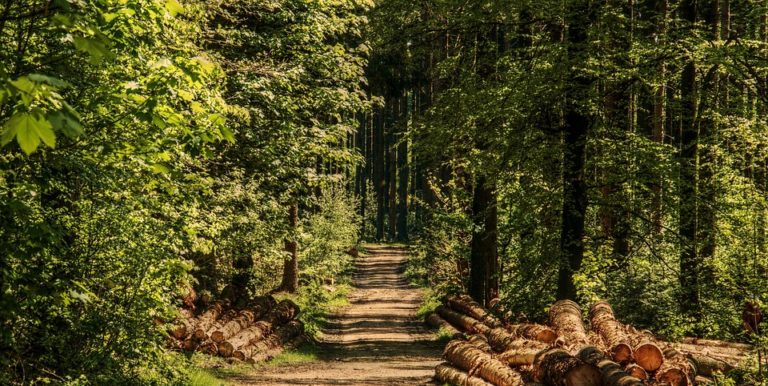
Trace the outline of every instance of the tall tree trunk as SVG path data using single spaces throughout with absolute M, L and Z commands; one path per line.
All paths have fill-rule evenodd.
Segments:
M 473 220 L 473 231 L 471 240 L 469 293 L 478 302 L 488 306 L 491 300 L 498 297 L 499 270 L 498 251 L 498 230 L 496 186 L 495 180 L 486 175 L 487 171 L 482 171 L 476 176 L 473 188 L 473 199 L 471 211 L 471 216 Z M 487 82 L 492 80 L 499 51 L 504 45 L 502 34 L 498 25 L 494 25 L 489 30 L 478 32 L 477 72 L 481 79 Z M 486 139 L 482 137 L 477 140 L 476 147 L 479 151 L 484 153 L 488 151 L 489 146 Z M 475 122 L 479 124 L 489 124 L 489 122 Z M 467 177 L 467 182 L 472 180 Z
M 680 278 L 681 292 L 680 305 L 683 315 L 697 321 L 701 320 L 701 310 L 699 281 L 701 262 L 697 246 L 697 223 L 696 158 L 698 145 L 697 114 L 697 100 L 696 65 L 693 58 L 688 58 L 683 68 L 680 87 L 681 103 L 680 109 L 681 129 L 681 147 L 679 156 L 680 172 L 680 201 L 679 206 L 680 228 L 679 232 L 682 243 L 682 249 L 680 259 Z M 696 22 L 696 0 L 682 0 L 679 9 L 682 19 L 692 25 Z
M 592 124 L 592 117 L 588 116 L 579 106 L 579 99 L 585 96 L 594 81 L 573 69 L 568 77 L 569 87 L 566 103 L 563 132 L 563 191 L 560 248 L 561 258 L 558 278 L 557 299 L 576 299 L 577 291 L 572 277 L 581 267 L 584 252 L 585 218 L 588 204 L 587 187 L 584 178 L 586 144 Z M 573 62 L 572 69 L 587 49 L 587 31 L 594 15 L 587 0 L 577 0 L 570 4 L 568 28 L 568 50 L 569 60 Z
M 386 195 L 386 183 L 384 170 L 385 166 L 384 152 L 385 150 L 384 137 L 383 112 L 380 107 L 375 114 L 374 119 L 374 129 L 373 152 L 374 164 L 373 169 L 374 179 L 373 183 L 377 201 L 376 224 L 376 230 L 375 237 L 376 241 L 380 241 L 384 239 L 384 227 Z
M 653 101 L 653 117 L 652 140 L 658 144 L 663 144 L 666 133 L 666 113 L 667 90 L 666 86 L 667 78 L 666 74 L 667 70 L 666 63 L 662 60 L 658 66 L 658 84 L 654 90 Z M 663 175 L 653 175 L 652 190 L 651 216 L 654 234 L 657 235 L 662 232 L 663 203 L 664 187 L 665 183 Z M 658 20 L 656 24 L 658 32 L 657 36 L 662 37 L 666 34 L 669 4 L 669 0 L 656 0 L 656 9 Z
M 288 220 L 291 233 L 285 241 L 285 251 L 289 254 L 289 258 L 284 261 L 282 280 L 279 290 L 284 292 L 295 293 L 298 289 L 298 275 L 299 271 L 298 264 L 298 247 L 296 239 L 296 236 L 298 224 L 298 203 L 292 203 L 289 209 L 289 216 Z
M 408 141 L 405 135 L 401 135 L 398 139 L 399 143 L 397 151 L 398 192 L 397 221 L 397 241 L 408 241 L 408 196 L 409 174 L 410 168 L 408 162 Z M 401 108 L 402 114 L 401 129 L 401 133 L 405 133 L 405 128 L 408 121 L 408 92 L 406 92 Z
M 392 108 L 391 117 L 386 128 L 387 129 L 386 152 L 386 185 L 388 225 L 387 239 L 391 241 L 395 240 L 396 236 L 397 196 L 397 155 L 395 143 L 396 140 L 395 135 L 397 131 L 399 112 L 399 97 L 395 97 L 391 101 Z
M 497 199 L 495 189 L 483 175 L 477 179 L 473 191 L 473 198 L 472 213 L 474 226 L 471 243 L 469 295 L 478 302 L 488 307 L 490 301 L 498 296 L 498 276 L 499 268 L 497 246 L 498 241 L 497 228 L 498 223 L 497 208 Z

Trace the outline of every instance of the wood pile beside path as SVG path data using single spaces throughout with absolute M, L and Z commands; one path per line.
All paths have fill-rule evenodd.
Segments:
M 277 301 L 270 296 L 257 297 L 242 307 L 234 307 L 225 302 L 215 303 L 195 316 L 185 310 L 181 317 L 175 321 L 169 331 L 169 345 L 173 348 L 185 351 L 197 351 L 211 355 L 216 355 L 226 358 L 254 363 L 270 359 L 288 348 L 297 346 L 305 340 L 304 325 L 297 318 L 300 308 L 290 300 Z
M 466 295 L 454 295 L 449 297 L 432 313 L 426 316 L 426 323 L 450 333 L 453 338 L 446 346 L 443 357 L 445 362 L 435 368 L 435 378 L 439 381 L 459 386 L 472 385 L 523 386 L 545 385 L 550 386 L 637 386 L 646 385 L 689 386 L 711 382 L 714 375 L 727 373 L 736 367 L 747 355 L 751 347 L 743 344 L 687 338 L 678 344 L 660 340 L 649 331 L 636 329 L 617 320 L 608 302 L 597 302 L 590 307 L 586 324 L 579 304 L 567 300 L 559 301 L 551 306 L 547 325 L 525 323 L 512 324 L 498 318 Z

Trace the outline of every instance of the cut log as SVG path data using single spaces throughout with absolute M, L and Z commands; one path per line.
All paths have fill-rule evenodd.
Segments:
M 634 346 L 633 354 L 635 362 L 644 369 L 651 372 L 658 370 L 662 365 L 664 361 L 664 356 L 659 346 L 654 342 L 647 340 L 641 341 Z
M 627 326 L 626 329 L 633 347 L 633 353 L 634 361 L 646 371 L 651 372 L 658 370 L 662 365 L 664 361 L 664 355 L 658 343 L 651 333 L 635 330 L 632 326 Z
M 199 346 L 200 342 L 193 337 L 189 337 L 182 341 L 181 342 L 181 348 L 185 351 L 191 352 L 196 350 Z
M 454 326 L 460 331 L 467 333 L 479 333 L 484 334 L 488 332 L 491 328 L 476 319 L 460 313 L 441 305 L 436 308 L 437 313 L 444 319 Z
M 224 311 L 224 303 L 215 303 L 198 317 L 196 326 L 192 334 L 195 338 L 201 341 L 208 339 L 207 331 L 213 326 Z
M 210 335 L 211 340 L 216 343 L 220 343 L 236 334 L 254 322 L 257 316 L 252 310 L 241 310 L 237 316 L 219 328 L 213 331 Z
M 199 351 L 209 355 L 215 355 L 219 352 L 218 351 L 217 345 L 213 342 L 209 340 L 208 341 L 202 342 L 198 347 Z
M 611 360 L 606 352 L 595 346 L 587 346 L 582 348 L 576 356 L 577 358 L 586 363 L 597 367 L 600 371 L 605 386 L 642 386 L 643 382 L 639 379 L 627 373 L 621 365 Z
M 487 338 L 483 335 L 476 334 L 471 336 L 467 339 L 467 343 L 468 343 L 483 351 L 487 353 L 493 353 L 493 350 L 489 343 Z
M 428 314 L 425 320 L 428 325 L 436 329 L 444 331 L 448 333 L 453 337 L 457 337 L 462 334 L 454 326 L 449 323 L 439 315 L 434 312 L 429 314 Z
M 599 369 L 592 365 L 585 363 L 562 349 L 551 349 L 542 353 L 537 357 L 535 365 L 538 380 L 548 385 L 569 386 L 598 386 L 602 385 L 602 376 Z
M 569 300 L 560 300 L 553 305 L 550 310 L 549 315 L 550 324 L 558 335 L 564 339 L 565 343 L 565 348 L 570 352 L 576 353 L 580 348 L 589 345 L 589 340 L 583 324 L 581 310 L 578 304 Z
M 286 323 L 297 317 L 301 309 L 293 302 L 287 299 L 280 301 L 280 302 L 265 314 L 262 320 L 273 325 L 281 325 Z
M 503 328 L 498 328 L 490 331 L 487 335 L 490 346 L 496 351 L 502 353 L 497 356 L 497 358 L 510 366 L 530 365 L 534 363 L 537 355 L 549 348 L 546 344 L 538 341 L 517 338 L 513 335 L 508 333 Z
M 699 356 L 709 357 L 715 360 L 724 362 L 733 367 L 737 367 L 747 356 L 748 352 L 740 352 L 734 349 L 703 346 L 681 343 L 669 343 L 668 346 L 676 349 L 692 357 Z
M 447 305 L 452 309 L 458 312 L 463 313 L 479 321 L 492 328 L 501 327 L 502 325 L 501 321 L 489 312 L 473 299 L 467 295 L 453 295 L 446 298 Z
M 520 338 L 539 341 L 550 345 L 554 343 L 558 337 L 557 333 L 549 327 L 537 324 L 521 324 L 517 325 L 510 325 L 506 327 L 509 332 Z
M 238 311 L 233 309 L 228 309 L 219 315 L 219 317 L 215 323 L 198 339 L 202 341 L 206 340 L 210 337 L 213 332 L 220 329 L 238 315 Z
M 232 337 L 217 344 L 219 354 L 224 357 L 231 357 L 234 351 L 240 348 L 257 342 L 265 338 L 269 331 L 264 329 L 264 327 L 256 325 L 242 330 Z
M 463 370 L 469 371 L 492 384 L 499 386 L 523 386 L 524 382 L 521 375 L 500 361 L 494 358 L 480 349 L 464 341 L 458 340 L 452 340 L 446 347 L 444 353 L 444 358 L 454 365 Z
M 282 345 L 270 349 L 266 351 L 256 353 L 252 356 L 244 361 L 247 363 L 254 364 L 271 359 L 281 354 L 282 352 L 294 349 L 306 341 L 305 335 L 301 334 L 294 337 L 290 340 Z
M 656 373 L 655 378 L 657 382 L 664 385 L 677 386 L 686 386 L 691 385 L 696 376 L 696 368 L 692 361 L 681 352 L 672 348 L 668 348 L 663 353 L 665 360 Z
M 179 340 L 183 340 L 189 335 L 193 328 L 193 319 L 189 319 L 183 318 L 185 319 L 179 319 L 175 321 L 169 332 L 171 336 Z
M 465 372 L 454 367 L 447 363 L 442 363 L 435 367 L 435 378 L 440 382 L 457 386 L 495 386 L 480 378 L 472 376 Z
M 294 338 L 303 334 L 303 324 L 297 320 L 293 320 L 282 326 L 276 329 L 273 334 L 269 335 L 264 339 L 255 343 L 247 345 L 233 351 L 232 356 L 242 360 L 250 358 L 257 357 L 256 363 L 262 360 L 261 356 L 269 356 L 273 349 L 283 346 Z
M 752 345 L 742 343 L 722 341 L 718 340 L 713 340 L 691 337 L 686 337 L 682 339 L 682 343 L 704 346 L 723 348 L 728 348 L 737 350 L 742 351 L 749 351 L 753 348 Z
M 630 344 L 630 339 L 623 326 L 615 317 L 611 307 L 607 302 L 601 301 L 591 305 L 589 312 L 590 323 L 593 330 L 598 333 L 607 347 L 612 359 L 619 363 L 628 363 L 632 358 L 632 348 Z
M 735 368 L 727 362 L 710 356 L 687 353 L 687 355 L 694 365 L 697 371 L 697 374 L 705 377 L 711 377 L 717 374 L 726 374 Z
M 695 380 L 695 385 L 701 386 L 710 385 L 716 384 L 714 380 L 713 379 L 702 376 L 697 376 Z
M 641 380 L 647 380 L 649 376 L 648 375 L 647 371 L 640 366 L 634 363 L 631 363 L 625 366 L 625 372 L 630 375 Z

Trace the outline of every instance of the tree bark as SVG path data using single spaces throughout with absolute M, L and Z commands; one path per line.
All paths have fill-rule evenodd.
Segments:
M 451 363 L 461 369 L 467 371 L 471 371 L 475 374 L 494 385 L 513 386 L 523 386 L 524 383 L 521 375 L 502 362 L 469 343 L 459 340 L 453 340 L 446 345 L 443 357 Z
M 696 65 L 693 58 L 688 58 L 683 69 L 680 88 L 681 100 L 681 147 L 679 156 L 680 170 L 680 202 L 679 206 L 680 228 L 679 232 L 682 243 L 682 250 L 679 263 L 680 271 L 679 281 L 681 289 L 680 306 L 683 316 L 690 318 L 695 322 L 700 321 L 702 316 L 699 282 L 701 260 L 698 253 L 697 230 L 696 226 L 697 222 L 696 159 L 698 151 L 698 132 L 696 123 L 697 107 Z M 692 25 L 696 22 L 696 2 L 692 0 L 681 0 L 679 8 L 682 19 Z
M 458 329 L 466 333 L 477 333 L 486 334 L 491 328 L 474 318 L 473 318 L 454 311 L 442 305 L 436 308 L 436 312 L 443 318 Z
M 591 346 L 586 346 L 579 351 L 576 357 L 586 363 L 597 367 L 600 371 L 605 386 L 642 386 L 643 382 L 639 379 L 628 374 L 621 365 L 613 361 L 609 360 L 605 353 L 597 347 Z
M 439 381 L 447 384 L 459 386 L 496 386 L 487 382 L 480 378 L 473 376 L 471 376 L 467 373 L 447 363 L 442 363 L 435 367 L 435 378 Z
M 298 245 L 296 240 L 298 227 L 298 203 L 292 203 L 289 209 L 289 216 L 288 220 L 290 231 L 289 237 L 285 240 L 285 250 L 290 257 L 284 261 L 282 280 L 279 290 L 285 292 L 292 293 L 296 293 L 298 289 L 298 276 L 299 272 L 298 263 Z
M 596 303 L 591 306 L 589 312 L 590 322 L 593 330 L 601 336 L 606 344 L 613 360 L 620 363 L 624 364 L 632 359 L 632 350 L 629 337 L 626 332 L 623 326 L 614 316 L 613 311 L 609 304 L 601 301 Z
M 554 344 L 558 337 L 557 333 L 549 327 L 537 324 L 522 324 L 518 325 L 510 325 L 505 328 L 519 338 L 534 340 L 548 344 Z
M 578 0 L 570 3 L 568 26 L 568 58 L 573 63 L 567 81 L 570 86 L 566 96 L 566 107 L 563 130 L 563 162 L 562 175 L 563 191 L 560 248 L 561 258 L 558 276 L 557 300 L 567 299 L 576 300 L 577 291 L 572 277 L 581 267 L 584 252 L 585 218 L 588 205 L 587 188 L 584 177 L 586 144 L 593 121 L 593 118 L 585 113 L 578 102 L 591 87 L 593 80 L 579 73 L 575 68 L 587 48 L 587 31 L 594 15 L 587 0 Z
M 498 217 L 495 187 L 483 176 L 479 176 L 474 187 L 472 213 L 474 226 L 471 243 L 470 262 L 470 273 L 469 292 L 473 299 L 485 306 L 489 305 L 491 300 L 498 297 L 498 278 L 499 268 L 497 246 L 498 237 L 497 232 Z
M 500 320 L 491 314 L 484 308 L 470 297 L 465 295 L 454 295 L 446 297 L 446 304 L 451 308 L 474 318 L 490 327 L 501 327 L 502 323 Z
M 551 349 L 538 356 L 535 365 L 537 369 L 538 378 L 544 383 L 548 385 L 587 386 L 598 386 L 602 385 L 602 376 L 599 369 L 592 365 L 585 363 L 561 349 Z
M 562 337 L 565 343 L 565 347 L 571 352 L 576 352 L 583 347 L 590 345 L 585 328 L 583 324 L 581 310 L 578 304 L 569 300 L 560 300 L 550 307 L 549 318 L 549 323 L 557 334 Z
M 382 241 L 384 238 L 384 228 L 386 196 L 386 183 L 384 170 L 385 166 L 384 151 L 385 151 L 384 138 L 383 112 L 381 108 L 378 108 L 374 116 L 374 121 L 373 156 L 374 160 L 373 173 L 373 182 L 377 203 L 375 241 Z

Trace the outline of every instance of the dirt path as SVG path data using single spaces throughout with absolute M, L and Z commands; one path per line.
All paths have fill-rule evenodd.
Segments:
M 414 315 L 421 302 L 421 292 L 407 283 L 402 274 L 406 256 L 405 249 L 392 247 L 367 247 L 369 255 L 358 259 L 354 281 L 355 289 L 350 297 L 350 305 L 337 314 L 330 317 L 320 345 L 320 357 L 318 361 L 302 364 L 293 364 L 265 369 L 238 379 L 246 385 L 430 385 L 434 367 L 438 364 L 441 353 L 440 345 L 434 341 L 435 335 L 425 329 Z

